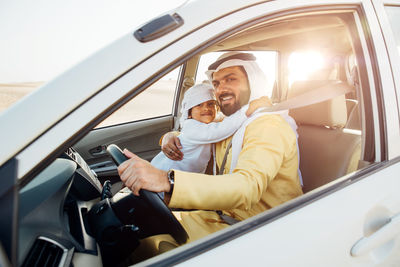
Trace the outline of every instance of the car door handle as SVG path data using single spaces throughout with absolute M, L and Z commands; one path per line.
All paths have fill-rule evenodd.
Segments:
M 390 220 L 375 232 L 369 236 L 361 238 L 351 249 L 351 255 L 357 257 L 355 256 L 360 256 L 365 254 L 378 247 L 395 238 L 400 232 L 400 214 L 396 214 L 398 215 L 393 216 Z

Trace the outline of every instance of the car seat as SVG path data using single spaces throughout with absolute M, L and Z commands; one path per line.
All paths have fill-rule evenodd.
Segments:
M 354 171 L 358 168 L 358 164 L 361 154 L 361 131 L 350 131 L 345 128 L 348 119 L 347 112 L 347 107 L 345 95 L 341 95 L 332 99 L 303 107 L 292 109 L 288 112 L 296 121 L 298 125 L 298 132 L 299 136 L 298 140 L 300 155 L 300 171 L 301 169 L 304 184 L 303 191 L 307 192 L 332 181 L 350 172 Z M 338 85 L 343 82 L 327 80 L 309 80 L 294 82 L 289 93 L 289 98 L 291 98 L 326 85 L 330 83 Z M 323 87 L 320 92 L 323 94 Z

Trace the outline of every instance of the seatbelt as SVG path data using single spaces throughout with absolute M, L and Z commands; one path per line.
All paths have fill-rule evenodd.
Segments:
M 271 107 L 264 108 L 259 112 L 273 112 L 277 111 L 293 109 L 303 107 L 332 99 L 341 95 L 349 93 L 354 91 L 354 88 L 347 84 L 339 81 L 336 81 L 317 88 L 305 93 L 299 95 L 274 105 Z M 321 95 L 321 91 L 325 92 Z
M 216 210 L 216 212 L 219 216 L 221 220 L 222 220 L 229 225 L 232 225 L 239 222 L 240 221 L 230 216 L 225 214 L 220 210 Z M 229 151 L 232 145 L 232 139 L 231 139 L 226 149 L 222 164 L 218 171 L 218 175 L 222 175 L 224 171 L 227 159 L 227 157 L 229 153 Z
M 229 153 L 229 151 L 232 146 L 232 142 L 233 138 L 232 138 L 229 143 L 226 149 L 222 164 L 221 165 L 221 166 L 218 171 L 218 175 L 222 175 L 224 171 L 227 159 L 227 157 Z

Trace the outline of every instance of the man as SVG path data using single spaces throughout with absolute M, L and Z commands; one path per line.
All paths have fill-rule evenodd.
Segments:
M 123 151 L 130 159 L 119 166 L 118 170 L 122 181 L 136 196 L 141 188 L 156 192 L 164 192 L 170 197 L 168 205 L 172 208 L 195 209 L 200 211 L 184 212 L 180 214 L 180 221 L 188 233 L 190 242 L 215 231 L 225 228 L 235 220 L 243 220 L 294 198 L 302 194 L 298 173 L 298 155 L 296 134 L 293 129 L 295 125 L 287 115 L 258 113 L 250 118 L 234 136 L 216 144 L 216 162 L 223 175 L 212 175 L 183 172 L 178 170 L 162 171 L 153 167 L 146 161 L 142 160 L 127 150 Z M 223 55 L 209 67 L 207 74 L 215 89 L 215 93 L 223 113 L 228 116 L 232 114 L 250 101 L 266 95 L 266 77 L 255 62 L 255 57 L 251 54 L 231 52 Z M 174 140 L 170 139 L 169 144 L 165 145 L 168 149 L 171 158 L 178 158 L 178 151 L 173 144 Z M 173 188 L 168 178 L 173 174 L 174 182 Z M 225 167 L 221 165 L 228 150 Z M 222 210 L 223 216 L 214 210 Z M 232 149 L 228 146 L 232 140 Z

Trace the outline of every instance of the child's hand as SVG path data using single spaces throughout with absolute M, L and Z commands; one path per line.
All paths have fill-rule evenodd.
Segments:
M 259 108 L 264 107 L 271 107 L 272 105 L 272 103 L 269 98 L 270 97 L 264 96 L 259 98 L 255 100 L 254 100 L 249 103 L 249 107 L 247 111 L 246 112 L 246 116 L 249 116 L 253 114 L 253 112 Z

